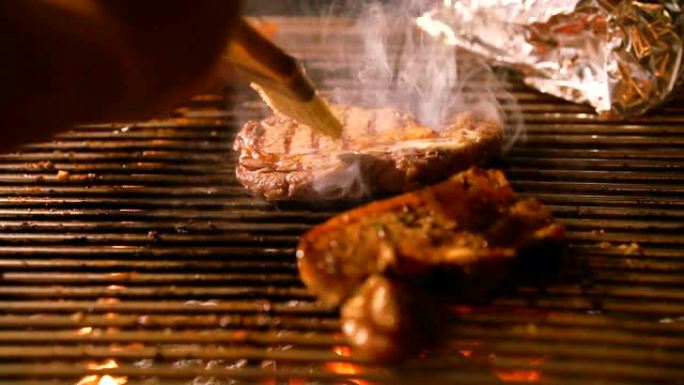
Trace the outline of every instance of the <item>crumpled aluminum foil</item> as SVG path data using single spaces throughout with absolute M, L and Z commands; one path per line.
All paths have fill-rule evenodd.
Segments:
M 598 112 L 611 116 L 626 117 L 639 115 L 667 100 L 684 78 L 684 19 L 683 12 L 684 3 L 680 0 L 649 1 L 617 0 L 551 0 L 547 1 L 523 0 L 444 0 L 416 19 L 416 24 L 430 35 L 441 37 L 446 43 L 469 50 L 497 63 L 510 66 L 522 72 L 526 83 L 544 92 L 578 103 L 590 103 Z

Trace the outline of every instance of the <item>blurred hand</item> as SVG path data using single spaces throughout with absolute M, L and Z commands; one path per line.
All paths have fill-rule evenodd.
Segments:
M 172 0 L 158 1 L 122 0 L 1 0 L 0 5 L 0 47 L 3 57 L 0 61 L 0 150 L 28 140 L 35 140 L 76 123 L 144 118 L 184 101 L 200 90 L 214 70 L 228 42 L 234 21 L 238 17 L 242 2 L 229 0 Z

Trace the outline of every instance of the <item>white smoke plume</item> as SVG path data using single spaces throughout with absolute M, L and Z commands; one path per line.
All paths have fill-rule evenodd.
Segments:
M 417 24 L 418 16 L 436 1 L 416 0 L 400 0 L 383 3 L 377 1 L 363 2 L 359 7 L 353 30 L 354 34 L 361 37 L 360 41 L 340 42 L 333 36 L 323 36 L 331 47 L 339 46 L 341 52 L 338 56 L 349 71 L 348 76 L 356 83 L 354 87 L 333 87 L 330 97 L 331 101 L 373 107 L 393 106 L 412 111 L 422 124 L 437 130 L 445 124 L 451 116 L 463 111 L 470 111 L 498 122 L 506 131 L 509 147 L 522 131 L 522 118 L 514 97 L 505 90 L 503 80 L 483 61 L 472 55 L 461 57 L 454 47 L 435 37 L 421 31 Z M 354 57 L 361 60 L 352 60 L 344 52 L 355 52 Z M 506 104 L 505 110 L 501 102 Z

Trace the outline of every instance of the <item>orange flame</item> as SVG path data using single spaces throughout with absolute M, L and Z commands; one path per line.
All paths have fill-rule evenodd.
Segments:
M 341 346 L 333 346 L 332 351 L 337 355 L 344 357 L 350 357 L 351 355 L 351 349 L 347 346 L 343 346 L 339 345 Z
M 506 382 L 536 382 L 540 381 L 541 377 L 541 373 L 539 371 L 531 370 L 510 370 L 506 371 L 502 370 L 497 370 L 493 372 L 503 381 Z
M 81 378 L 75 385 L 123 385 L 128 382 L 128 378 L 124 376 L 114 376 L 105 374 L 103 375 L 88 375 Z M 106 359 L 103 363 L 99 364 L 95 362 L 90 362 L 86 363 L 86 368 L 93 370 L 101 370 L 118 368 L 119 366 L 115 360 L 111 359 Z
M 99 379 L 98 385 L 121 385 L 126 384 L 127 380 L 125 379 L 121 382 L 122 377 L 116 378 L 109 375 L 103 375 L 100 380 Z
M 97 383 L 99 376 L 95 375 L 87 375 L 89 376 L 85 376 L 74 385 L 90 385 L 97 384 Z
M 107 375 L 100 376 L 96 375 L 89 375 L 85 376 L 78 382 L 74 385 L 125 385 L 127 382 L 127 377 L 118 377 Z

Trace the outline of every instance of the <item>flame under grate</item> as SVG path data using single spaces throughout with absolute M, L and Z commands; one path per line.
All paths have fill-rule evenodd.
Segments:
M 514 84 L 510 90 L 519 100 L 527 126 L 527 141 L 516 144 L 507 156 L 507 174 L 518 191 L 544 200 L 569 230 L 571 256 L 579 263 L 567 273 L 570 278 L 539 288 L 523 287 L 485 307 L 455 307 L 446 348 L 394 369 L 376 367 L 353 358 L 339 335 L 336 310 L 318 306 L 299 281 L 293 254 L 300 233 L 334 213 L 296 208 L 275 208 L 255 198 L 236 183 L 231 145 L 236 126 L 221 97 L 201 97 L 179 112 L 181 119 L 132 125 L 103 125 L 76 128 L 51 142 L 26 146 L 20 153 L 0 156 L 0 383 L 106 384 L 143 383 L 184 384 L 344 384 L 404 383 L 495 384 L 510 382 L 553 384 L 684 384 L 684 110 L 681 97 L 651 116 L 624 122 L 603 122 L 591 115 L 588 107 L 570 105 Z M 281 33 L 299 40 L 297 55 L 307 59 L 312 73 L 336 66 L 311 36 L 312 20 L 281 21 Z M 344 85 L 344 78 L 328 78 L 327 86 Z M 232 102 L 244 101 L 245 94 L 235 93 Z M 244 102 L 242 107 L 250 112 L 255 104 Z

